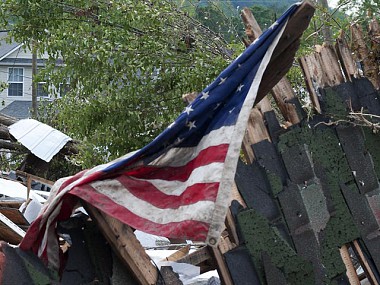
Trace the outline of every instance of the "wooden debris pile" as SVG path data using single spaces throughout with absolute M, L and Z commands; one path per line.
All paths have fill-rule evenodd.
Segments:
M 201 273 L 216 269 L 222 284 L 259 284 L 263 285 L 294 284 L 359 284 L 365 280 L 371 284 L 380 284 L 380 189 L 379 185 L 380 169 L 380 136 L 371 125 L 379 123 L 380 107 L 379 82 L 372 61 L 367 61 L 368 54 L 361 42 L 357 27 L 352 26 L 352 36 L 356 44 L 354 58 L 342 33 L 335 46 L 327 45 L 319 46 L 314 53 L 299 59 L 314 112 L 312 117 L 305 113 L 287 78 L 279 80 L 292 62 L 299 43 L 299 23 L 306 25 L 313 12 L 313 7 L 307 3 L 284 34 L 285 39 L 275 53 L 260 90 L 258 102 L 252 112 L 242 147 L 244 160 L 239 161 L 233 191 L 233 201 L 226 219 L 226 229 L 217 247 L 184 245 L 174 254 L 166 256 L 166 260 L 198 266 Z M 81 276 L 82 281 L 112 284 L 119 278 L 126 284 L 183 284 L 178 275 L 169 267 L 157 268 L 129 226 L 125 225 L 83 202 L 83 206 L 90 217 L 79 215 L 59 229 L 62 235 L 70 235 L 86 247 L 65 246 L 65 252 L 70 258 L 61 284 L 68 284 Z M 250 41 L 254 40 L 261 32 L 248 10 L 244 10 L 243 15 Z M 266 94 L 271 92 L 279 112 L 274 111 Z M 371 35 L 377 35 L 377 25 L 374 21 L 371 25 Z M 361 114 L 368 122 L 363 125 L 359 124 Z M 280 81 L 273 89 L 267 88 Z M 354 120 L 351 114 L 360 114 Z M 83 266 L 74 265 L 80 261 Z

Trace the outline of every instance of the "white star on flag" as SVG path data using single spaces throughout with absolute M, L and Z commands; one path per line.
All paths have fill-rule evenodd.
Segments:
M 184 113 L 188 113 L 186 114 L 188 115 L 193 111 L 195 110 L 191 108 L 193 107 L 190 105 L 186 107 Z
M 223 78 L 221 76 L 220 81 L 218 85 L 220 85 L 224 83 L 227 79 L 227 77 Z
M 202 94 L 201 99 L 206 100 L 210 95 L 209 96 L 209 91 L 205 92 L 202 92 Z
M 190 121 L 190 123 L 189 121 L 187 125 L 189 128 L 190 131 L 192 128 L 196 128 L 195 121 Z

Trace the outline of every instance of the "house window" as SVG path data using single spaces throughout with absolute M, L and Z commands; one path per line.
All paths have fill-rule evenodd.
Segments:
M 8 96 L 23 96 L 23 68 L 9 68 L 8 88 Z
M 60 83 L 59 86 L 59 97 L 63 97 L 68 93 L 69 89 L 69 84 L 65 83 Z
M 47 97 L 49 96 L 46 84 L 45 82 L 40 82 L 38 83 L 37 84 L 37 97 Z

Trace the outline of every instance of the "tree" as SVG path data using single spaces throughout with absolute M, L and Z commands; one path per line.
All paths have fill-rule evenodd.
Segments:
M 244 34 L 244 28 L 239 16 L 235 10 L 235 15 L 231 12 L 227 14 L 219 7 L 214 2 L 210 2 L 205 6 L 196 6 L 194 17 L 196 19 L 211 30 L 216 33 L 220 35 L 228 42 L 235 42 L 239 41 Z
M 3 28 L 9 30 L 9 36 L 29 47 L 33 41 L 39 53 L 46 53 L 50 56 L 45 68 L 38 75 L 55 87 L 55 96 L 67 91 L 61 99 L 57 100 L 42 112 L 44 116 L 39 118 L 76 139 L 83 141 L 81 154 L 76 161 L 86 167 L 112 159 L 141 147 L 148 143 L 172 121 L 184 107 L 181 101 L 181 95 L 188 92 L 201 90 L 228 64 L 229 58 L 225 42 L 198 22 L 180 11 L 170 3 L 165 1 L 115 0 L 116 1 L 86 0 L 35 0 L 29 1 L 5 0 L 0 3 L 0 17 Z

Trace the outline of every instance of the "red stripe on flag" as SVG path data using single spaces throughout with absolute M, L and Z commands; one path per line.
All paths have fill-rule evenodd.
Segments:
M 215 162 L 224 162 L 228 149 L 229 144 L 221 144 L 223 145 L 213 146 L 203 150 L 192 160 L 183 166 L 178 167 L 162 166 L 149 166 L 140 167 L 136 169 L 129 170 L 124 174 L 138 178 L 149 179 L 158 179 L 171 181 L 175 180 L 182 181 L 186 181 L 189 176 L 194 169 Z
M 179 222 L 173 222 L 164 224 L 160 224 L 150 221 L 135 214 L 123 207 L 117 204 L 108 197 L 97 192 L 90 185 L 81 185 L 83 186 L 74 188 L 71 193 L 79 197 L 103 212 L 119 220 L 123 223 L 127 224 L 133 228 L 137 228 L 142 231 L 152 234 L 163 236 L 169 236 L 173 238 L 185 238 L 195 240 L 205 240 L 209 229 L 209 224 L 193 220 L 187 220 Z
M 190 186 L 180 195 L 168 195 L 156 189 L 156 187 L 149 182 L 142 180 L 136 180 L 127 176 L 120 176 L 117 180 L 128 189 L 128 191 L 138 198 L 147 202 L 159 208 L 176 208 L 180 206 L 186 205 L 193 204 L 199 201 L 215 201 L 219 185 L 219 182 L 207 183 L 198 183 Z

